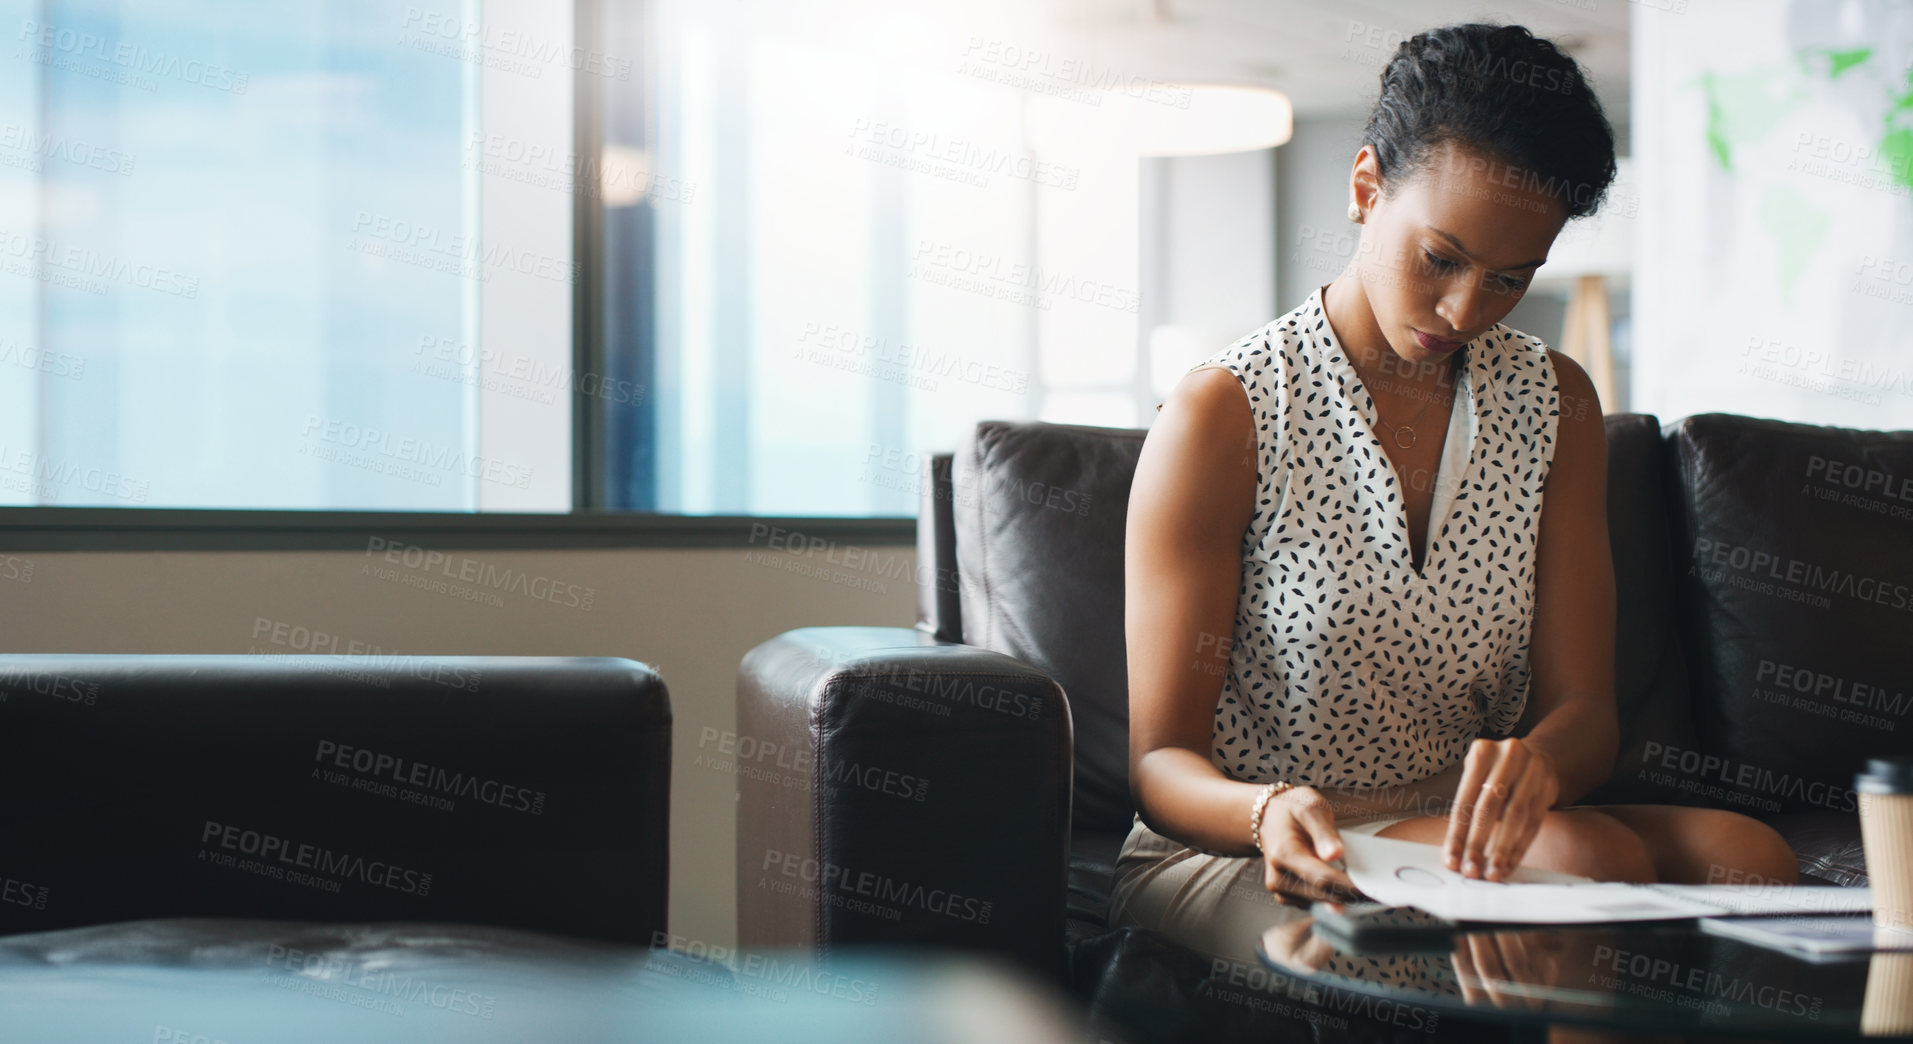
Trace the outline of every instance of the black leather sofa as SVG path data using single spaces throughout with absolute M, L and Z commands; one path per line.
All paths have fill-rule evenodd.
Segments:
M 0 656 L 0 1039 L 235 1044 L 248 1041 L 969 1041 L 1073 1039 L 1069 1017 L 1052 997 L 976 962 L 864 954 L 822 964 L 801 953 L 742 953 L 669 933 L 666 922 L 672 709 L 664 683 L 649 666 L 619 658 L 324 656 Z M 981 1001 L 993 1018 L 967 1017 Z
M 645 664 L 614 658 L 332 656 L 0 655 L 0 877 L 0 935 L 154 918 L 276 919 L 313 922 L 420 922 L 501 927 L 647 945 L 666 924 L 671 709 L 664 682 Z
M 627 659 L 352 655 L 0 655 L 0 1008 L 21 1039 L 276 1040 L 523 1039 L 526 1024 L 579 1028 L 589 1015 L 527 1000 L 526 983 L 598 982 L 637 963 L 666 928 L 671 709 L 664 682 L 647 666 Z
M 1113 863 L 1134 811 L 1129 792 L 1121 550 L 1131 478 L 1145 432 L 1032 423 L 983 422 L 955 455 L 938 456 L 926 468 L 918 540 L 918 628 L 811 628 L 786 633 L 753 650 L 742 663 L 737 691 L 739 732 L 807 764 L 819 784 L 803 790 L 742 786 L 737 842 L 742 943 L 830 947 L 875 940 L 985 949 L 1066 974 L 1076 991 L 1094 1001 L 1137 989 L 1186 994 L 1173 980 L 1206 973 L 1202 962 L 1105 925 Z M 1866 882 L 1851 782 L 1866 755 L 1913 752 L 1913 668 L 1903 656 L 1913 605 L 1913 434 L 1818 427 L 1714 414 L 1662 426 L 1651 415 L 1608 416 L 1610 541 L 1617 579 L 1617 691 L 1624 741 L 1611 777 L 1588 801 L 1703 804 L 1749 812 L 1774 824 L 1793 845 L 1806 879 L 1850 885 Z M 825 785 L 844 766 L 875 766 L 921 779 L 920 798 L 902 801 L 865 787 Z M 988 922 L 938 915 L 913 899 L 919 889 L 980 898 L 1000 913 Z M 778 890 L 765 874 L 766 851 L 818 866 L 816 887 Z

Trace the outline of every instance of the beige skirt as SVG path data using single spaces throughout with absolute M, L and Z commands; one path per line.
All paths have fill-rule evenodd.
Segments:
M 1115 870 L 1109 918 L 1111 928 L 1131 923 L 1157 931 L 1192 949 L 1236 961 L 1257 963 L 1257 946 L 1268 929 L 1307 917 L 1306 909 L 1281 905 L 1264 886 L 1263 864 L 1259 856 L 1225 856 L 1193 848 L 1148 829 L 1138 814 L 1120 851 Z M 1337 826 L 1342 834 L 1374 834 L 1388 826 L 1417 815 L 1388 815 Z

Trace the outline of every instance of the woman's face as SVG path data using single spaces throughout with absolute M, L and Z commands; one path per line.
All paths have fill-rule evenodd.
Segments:
M 1515 167 L 1448 143 L 1437 147 L 1425 169 L 1380 192 L 1372 150 L 1365 145 L 1358 155 L 1351 180 L 1356 201 L 1366 211 L 1356 269 L 1377 324 L 1395 354 L 1413 362 L 1441 361 L 1504 318 L 1522 296 L 1566 221 L 1566 205 L 1544 190 L 1547 179 L 1528 169 Z

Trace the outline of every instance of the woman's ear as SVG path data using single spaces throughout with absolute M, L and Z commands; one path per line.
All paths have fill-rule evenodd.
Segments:
M 1380 175 L 1373 146 L 1364 144 L 1355 156 L 1350 175 L 1350 200 L 1365 217 L 1371 211 L 1380 197 Z

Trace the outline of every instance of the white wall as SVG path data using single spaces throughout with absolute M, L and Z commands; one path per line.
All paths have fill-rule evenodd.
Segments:
M 1216 155 L 1151 159 L 1141 161 L 1142 267 L 1144 291 L 1139 316 L 1145 372 L 1138 374 L 1144 402 L 1143 424 L 1153 422 L 1153 408 L 1189 369 L 1280 314 L 1275 300 L 1275 149 L 1264 149 Z
M 1347 220 L 1348 176 L 1355 155 L 1361 146 L 1362 118 L 1340 119 L 1296 119 L 1292 141 L 1277 149 L 1277 312 L 1274 318 L 1301 304 L 1314 289 L 1333 280 L 1353 257 L 1360 227 Z
M 0 628 L 8 652 L 129 653 L 238 653 L 282 650 L 254 635 L 261 618 L 365 643 L 389 654 L 623 656 L 655 665 L 670 690 L 674 713 L 669 920 L 672 931 L 714 944 L 733 945 L 736 937 L 734 882 L 735 781 L 731 775 L 696 765 L 704 728 L 732 729 L 736 668 L 747 649 L 789 628 L 836 624 L 913 625 L 915 588 L 904 577 L 914 573 L 913 548 L 885 547 L 854 569 L 831 563 L 821 553 L 797 560 L 771 550 L 769 562 L 821 567 L 823 577 L 804 576 L 760 561 L 760 550 L 453 551 L 488 564 L 596 589 L 588 612 L 508 595 L 502 608 L 398 585 L 362 572 L 378 559 L 359 552 L 15 553 L 0 574 Z

